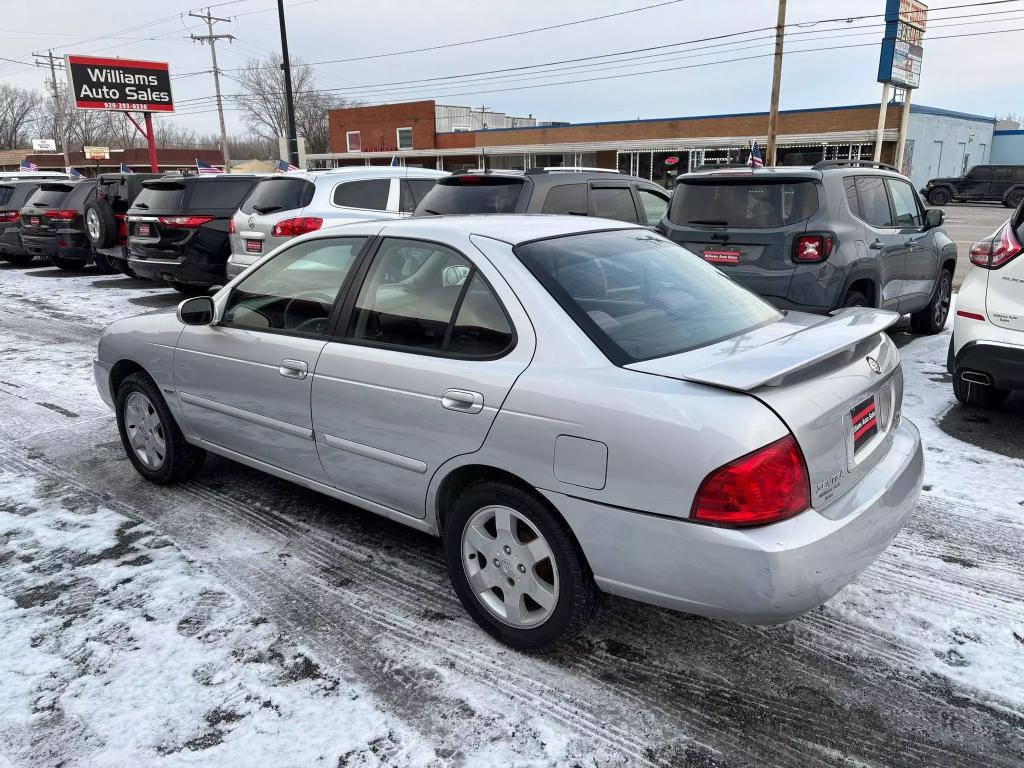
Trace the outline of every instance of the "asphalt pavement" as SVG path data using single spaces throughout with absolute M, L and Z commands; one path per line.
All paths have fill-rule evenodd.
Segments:
M 940 208 L 945 214 L 944 228 L 952 239 L 956 242 L 958 259 L 954 277 L 954 290 L 958 289 L 970 266 L 969 249 L 974 242 L 992 234 L 1012 213 L 1011 209 L 996 203 L 955 203 Z

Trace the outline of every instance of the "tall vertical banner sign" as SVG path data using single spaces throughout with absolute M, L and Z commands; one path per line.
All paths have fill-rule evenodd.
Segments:
M 927 6 L 918 0 L 886 0 L 886 27 L 881 50 L 877 80 L 881 83 L 889 83 L 899 88 L 912 89 L 919 87 L 923 52 L 922 42 L 926 27 L 928 10 Z
M 155 112 L 174 112 L 170 81 L 169 67 L 167 63 L 87 56 L 67 55 L 65 59 L 68 82 L 74 106 L 79 109 Z

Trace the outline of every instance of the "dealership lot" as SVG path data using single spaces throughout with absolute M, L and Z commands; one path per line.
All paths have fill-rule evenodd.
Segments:
M 510 764 L 694 766 L 883 765 L 1012 766 L 1024 761 L 1024 616 L 1020 613 L 1024 438 L 1007 430 L 997 446 L 978 438 L 983 421 L 1021 420 L 1024 398 L 1016 394 L 1001 413 L 983 414 L 954 405 L 944 362 L 949 333 L 920 338 L 896 329 L 907 377 L 904 413 L 920 427 L 929 465 L 919 508 L 889 550 L 860 578 L 821 608 L 781 627 L 750 627 L 704 620 L 616 599 L 587 633 L 554 656 L 524 657 L 488 639 L 467 619 L 451 590 L 437 541 L 363 512 L 213 456 L 197 480 L 171 489 L 142 482 L 124 457 L 111 414 L 95 394 L 90 368 L 100 330 L 113 318 L 176 305 L 180 297 L 165 288 L 122 278 L 0 265 L 0 347 L 8 364 L 1 378 L 0 559 L 9 571 L 0 599 L 0 675 L 12 705 L 0 714 L 0 743 L 21 765 L 52 765 L 69 758 L 105 764 L 231 764 L 259 751 L 271 764 L 382 765 Z M 948 207 L 953 228 L 963 206 Z

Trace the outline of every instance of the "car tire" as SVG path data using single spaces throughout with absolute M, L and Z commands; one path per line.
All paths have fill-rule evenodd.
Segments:
M 138 473 L 148 480 L 158 484 L 169 484 L 188 479 L 197 472 L 205 460 L 206 452 L 188 443 L 179 429 L 158 388 L 148 375 L 140 372 L 127 376 L 119 386 L 116 395 L 116 415 L 119 434 L 128 458 Z
M 49 255 L 45 258 L 54 266 L 65 271 L 83 271 L 87 267 L 85 260 L 73 259 L 69 259 L 55 255 Z
M 1015 190 L 1008 195 L 1005 201 L 1005 205 L 1010 208 L 1015 209 L 1019 207 L 1024 201 L 1024 190 Z
M 121 274 L 115 259 L 103 253 L 94 252 L 93 257 L 93 262 L 98 271 L 105 275 Z
M 844 307 L 865 307 L 869 306 L 867 299 L 861 292 L 852 290 L 847 293 L 842 305 Z
M 3 254 L 1 257 L 8 262 L 18 266 L 28 266 L 33 262 L 35 257 L 31 254 L 26 253 L 24 254 Z
M 933 297 L 927 306 L 917 312 L 912 313 L 910 317 L 912 330 L 917 333 L 928 335 L 933 335 L 943 331 L 949 313 L 952 290 L 952 276 L 948 269 L 943 268 L 940 273 Z
M 962 380 L 963 369 L 957 369 L 953 376 L 953 388 L 956 399 L 963 404 L 986 409 L 995 409 L 1001 406 L 1009 396 L 1009 390 L 999 388 L 989 385 L 983 385 Z
M 86 203 L 83 214 L 86 234 L 94 248 L 106 248 L 114 245 L 117 237 L 118 226 L 116 217 L 112 207 L 107 200 L 98 198 Z
M 928 195 L 928 203 L 934 206 L 944 206 L 949 203 L 952 197 L 949 190 L 939 186 L 938 188 L 931 190 Z
M 583 631 L 595 615 L 601 603 L 601 593 L 577 541 L 566 524 L 542 499 L 518 486 L 504 482 L 483 481 L 467 488 L 455 501 L 446 520 L 444 535 L 445 555 L 453 587 L 468 614 L 492 637 L 518 650 L 531 653 L 547 653 Z M 508 522 L 500 530 L 498 520 Z

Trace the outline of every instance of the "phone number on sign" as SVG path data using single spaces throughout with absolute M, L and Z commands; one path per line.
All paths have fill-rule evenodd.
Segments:
M 104 102 L 102 108 L 125 111 L 144 111 L 140 104 L 108 102 Z

